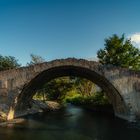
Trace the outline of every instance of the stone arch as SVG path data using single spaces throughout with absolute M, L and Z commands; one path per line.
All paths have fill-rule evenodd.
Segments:
M 82 77 L 87 79 L 93 82 L 103 89 L 107 94 L 113 106 L 115 114 L 119 116 L 121 115 L 119 114 L 123 114 L 123 115 L 127 113 L 127 109 L 124 101 L 122 97 L 118 91 L 104 76 L 100 74 L 95 71 L 85 67 L 80 66 L 64 65 L 62 66 L 56 66 L 48 69 L 41 72 L 36 76 L 26 85 L 24 87 L 22 91 L 17 98 L 17 102 L 16 107 L 17 110 L 24 109 L 25 109 L 28 107 L 31 100 L 36 91 L 36 90 L 40 89 L 42 85 L 51 80 L 58 77 L 67 76 L 73 76 Z

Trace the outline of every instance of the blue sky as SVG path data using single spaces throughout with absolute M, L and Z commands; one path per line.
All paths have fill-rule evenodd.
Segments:
M 30 55 L 31 53 L 39 55 L 43 57 L 48 61 L 58 58 L 74 57 L 81 58 L 95 58 L 97 50 L 104 47 L 104 39 L 111 35 L 115 33 L 119 35 L 125 33 L 127 37 L 132 37 L 133 42 L 139 47 L 140 41 L 140 0 L 0 0 L 0 54 L 5 55 L 9 55 L 14 56 L 24 65 L 30 61 Z

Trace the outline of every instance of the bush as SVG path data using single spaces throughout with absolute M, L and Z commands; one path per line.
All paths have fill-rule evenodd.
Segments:
M 101 91 L 100 93 L 95 93 L 94 95 L 90 96 L 85 96 L 79 95 L 72 97 L 70 97 L 66 98 L 66 102 L 71 103 L 77 105 L 86 105 L 91 104 L 96 106 L 97 105 L 105 105 L 110 104 L 108 101 L 108 100 Z

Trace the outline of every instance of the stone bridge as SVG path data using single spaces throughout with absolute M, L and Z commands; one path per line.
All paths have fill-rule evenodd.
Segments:
M 4 112 L 7 120 L 12 119 L 17 116 L 23 116 L 23 110 L 27 112 L 30 110 L 32 98 L 38 89 L 40 89 L 44 84 L 52 79 L 63 76 L 76 76 L 86 78 L 90 80 L 96 84 L 104 90 L 106 94 L 113 106 L 115 115 L 121 118 L 128 120 L 132 120 L 136 117 L 140 117 L 140 72 L 132 71 L 127 69 L 116 67 L 109 65 L 104 66 L 97 62 L 82 59 L 69 58 L 67 59 L 60 59 L 31 66 L 27 67 L 22 67 L 17 69 L 13 69 L 0 72 L 0 112 Z

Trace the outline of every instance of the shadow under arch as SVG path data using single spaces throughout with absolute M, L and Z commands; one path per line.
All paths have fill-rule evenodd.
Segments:
M 24 87 L 22 91 L 19 95 L 17 99 L 17 103 L 15 107 L 17 109 L 15 110 L 20 110 L 28 108 L 31 100 L 34 95 L 39 88 L 40 90 L 42 86 L 46 83 L 53 79 L 60 77 L 67 76 L 72 76 L 85 78 L 91 81 L 100 87 L 106 92 L 109 99 L 113 106 L 115 114 L 126 114 L 127 112 L 126 106 L 124 101 L 122 97 L 115 87 L 103 76 L 90 69 L 77 66 L 73 66 L 69 65 L 71 66 L 59 66 L 52 68 L 48 69 L 44 71 L 39 74 L 34 78 L 26 85 Z

